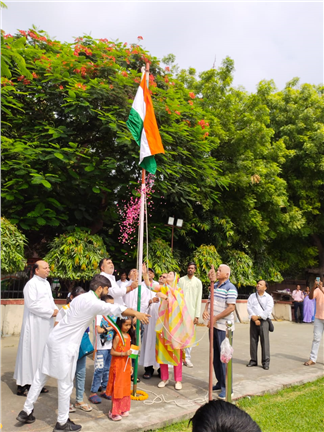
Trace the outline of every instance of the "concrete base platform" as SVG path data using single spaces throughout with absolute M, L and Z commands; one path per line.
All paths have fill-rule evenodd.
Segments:
M 89 414 L 78 410 L 69 417 L 77 424 L 82 424 L 82 432 L 133 431 L 146 431 L 162 427 L 175 422 L 191 418 L 200 405 L 208 401 L 208 373 L 209 341 L 206 327 L 199 327 L 197 329 L 197 340 L 202 339 L 192 352 L 193 368 L 183 367 L 183 388 L 180 392 L 174 389 L 173 373 L 170 374 L 170 384 L 163 389 L 156 388 L 160 378 L 155 375 L 149 380 L 142 379 L 143 369 L 139 369 L 141 381 L 137 387 L 149 393 L 149 398 L 146 402 L 132 401 L 130 416 L 119 422 L 113 422 L 106 417 L 110 406 L 110 401 L 104 400 L 100 405 L 92 405 L 93 409 Z M 275 332 L 270 335 L 271 353 L 270 369 L 266 371 L 261 367 L 246 368 L 249 358 L 249 324 L 236 324 L 233 347 L 234 347 L 233 371 L 234 375 L 234 400 L 247 396 L 273 393 L 285 387 L 315 380 L 323 375 L 323 340 L 322 340 L 316 365 L 307 367 L 302 364 L 309 358 L 313 334 L 313 324 L 297 324 L 290 322 L 275 322 Z M 57 408 L 57 389 L 56 380 L 50 378 L 46 386 L 50 392 L 41 395 L 35 406 L 36 422 L 30 425 L 23 425 L 16 421 L 17 414 L 23 407 L 25 398 L 16 395 L 16 386 L 13 376 L 19 337 L 13 336 L 1 340 L 2 353 L 1 396 L 1 421 L 4 431 L 33 431 L 51 432 L 56 422 Z M 93 371 L 93 360 L 87 359 L 86 399 L 89 394 Z M 74 404 L 75 394 L 74 390 L 71 400 Z M 218 393 L 214 393 L 215 399 Z

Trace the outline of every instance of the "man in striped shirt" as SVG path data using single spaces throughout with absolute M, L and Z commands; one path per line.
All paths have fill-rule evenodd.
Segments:
M 221 390 L 218 396 L 219 399 L 225 399 L 226 392 L 225 388 L 226 368 L 225 364 L 220 361 L 220 346 L 226 336 L 226 321 L 232 321 L 232 330 L 234 330 L 234 313 L 236 301 L 238 294 L 236 287 L 229 281 L 230 273 L 230 267 L 224 264 L 221 264 L 216 273 L 213 266 L 208 275 L 209 280 L 214 283 L 214 304 L 213 319 L 214 323 L 213 344 L 214 349 L 213 364 L 217 382 L 213 389 L 214 391 Z M 209 319 L 210 303 L 210 298 L 204 310 L 203 317 L 205 320 Z

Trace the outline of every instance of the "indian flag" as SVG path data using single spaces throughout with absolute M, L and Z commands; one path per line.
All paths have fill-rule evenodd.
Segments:
M 151 174 L 155 174 L 157 166 L 154 155 L 160 153 L 164 153 L 164 150 L 157 124 L 154 112 L 152 101 L 146 82 L 145 73 L 144 73 L 133 103 L 129 117 L 126 123 L 135 140 L 140 147 L 140 166 Z

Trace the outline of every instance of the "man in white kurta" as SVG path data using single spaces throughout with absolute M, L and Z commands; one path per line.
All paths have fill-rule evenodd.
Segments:
M 74 378 L 80 345 L 83 334 L 95 315 L 136 316 L 141 321 L 148 323 L 147 315 L 128 309 L 124 305 L 106 303 L 101 301 L 101 297 L 108 294 L 108 288 L 110 285 L 110 281 L 102 275 L 96 275 L 92 280 L 90 284 L 90 291 L 73 299 L 68 312 L 50 334 L 44 349 L 43 361 L 37 370 L 23 410 L 18 415 L 17 420 L 23 423 L 31 423 L 36 420 L 33 415 L 34 405 L 39 395 L 49 376 L 58 379 L 58 416 L 56 425 L 53 432 L 64 431 L 77 431 L 81 429 L 81 425 L 76 425 L 69 420 L 69 402 L 73 387 L 73 378 Z
M 183 289 L 185 302 L 189 313 L 195 325 L 197 325 L 199 321 L 201 311 L 202 291 L 202 282 L 198 278 L 194 276 L 196 270 L 196 266 L 194 262 L 190 262 L 187 267 L 187 275 L 179 279 L 178 285 Z M 185 349 L 185 359 L 183 364 L 188 367 L 193 367 L 191 360 L 191 353 L 192 347 Z
M 32 383 L 37 369 L 42 358 L 44 347 L 48 337 L 54 326 L 54 317 L 58 314 L 58 309 L 54 302 L 50 285 L 46 279 L 50 271 L 48 263 L 44 261 L 37 261 L 33 268 L 34 274 L 33 278 L 28 281 L 23 290 L 24 296 L 24 312 L 14 375 L 18 387 L 17 394 L 27 396 L 27 389 Z
M 132 269 L 129 273 L 129 279 L 128 286 L 132 286 L 132 290 L 128 291 L 126 295 L 124 295 L 123 300 L 126 306 L 135 310 L 137 310 L 138 296 L 138 269 Z M 148 305 L 148 301 L 150 300 L 151 296 L 151 291 L 147 288 L 146 284 L 142 280 L 141 287 L 141 300 L 140 311 L 144 313 L 147 309 Z
M 137 281 L 135 284 L 132 280 L 130 284 L 127 280 L 127 282 L 120 285 L 117 283 L 114 274 L 114 265 L 111 259 L 107 258 L 103 258 L 99 264 L 99 268 L 101 272 L 100 274 L 104 276 L 110 280 L 111 286 L 108 292 L 114 299 L 115 304 L 125 305 L 123 297 L 129 292 L 137 288 Z
M 158 317 L 160 302 L 159 297 L 156 297 L 154 292 L 151 290 L 152 295 L 148 303 L 148 307 L 147 312 L 150 316 L 150 321 L 148 325 L 144 326 L 144 332 L 143 336 L 141 349 L 140 354 L 139 364 L 143 366 L 145 371 L 143 377 L 145 379 L 150 379 L 154 372 L 154 368 L 158 370 L 160 366 L 156 360 L 156 354 L 155 350 L 156 342 L 156 333 L 155 328 Z M 154 274 L 150 268 L 149 270 L 149 278 L 150 286 L 154 287 L 156 285 L 162 285 L 166 282 L 166 278 L 167 274 L 165 273 L 161 275 L 158 282 L 153 281 Z

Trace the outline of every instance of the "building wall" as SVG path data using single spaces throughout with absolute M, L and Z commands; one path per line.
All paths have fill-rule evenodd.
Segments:
M 1 321 L 0 325 L 1 331 L 1 337 L 4 337 L 14 335 L 19 335 L 21 329 L 23 317 L 24 303 L 24 299 L 13 300 L 7 299 L 9 300 L 1 300 Z M 292 316 L 291 303 L 279 301 L 275 303 L 273 314 L 274 319 L 292 321 Z M 249 320 L 247 310 L 247 300 L 237 300 L 236 308 L 237 312 L 235 320 L 237 322 L 247 323 Z M 202 300 L 201 315 L 199 322 L 202 324 L 204 323 L 202 316 L 207 300 Z M 55 300 L 55 302 L 60 309 L 64 303 L 65 305 L 65 300 Z

